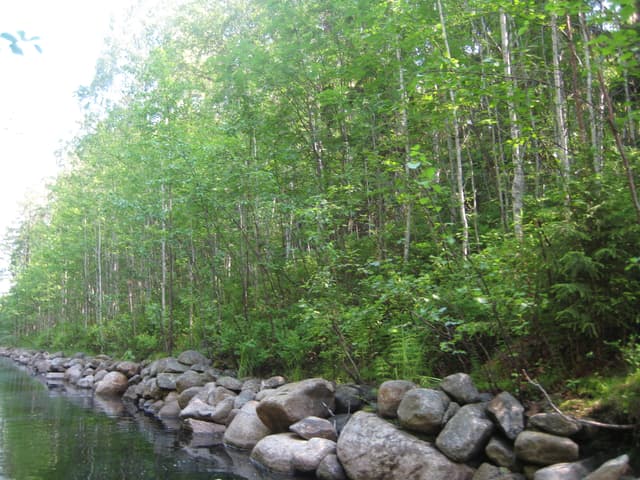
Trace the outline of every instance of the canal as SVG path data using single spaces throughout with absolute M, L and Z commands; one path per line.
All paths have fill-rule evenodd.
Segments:
M 0 480 L 134 479 L 245 480 L 281 478 L 256 469 L 249 461 L 246 453 L 229 451 L 222 447 L 200 447 L 183 437 L 179 430 L 140 413 L 119 400 L 106 401 L 81 390 L 72 390 L 64 385 L 48 385 L 6 359 L 0 359 Z

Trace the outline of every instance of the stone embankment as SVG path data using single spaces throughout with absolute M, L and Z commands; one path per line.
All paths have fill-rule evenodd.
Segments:
M 198 352 L 186 350 L 176 358 L 165 358 L 151 362 L 116 361 L 101 355 L 92 358 L 78 353 L 73 357 L 18 349 L 0 349 L 0 355 L 8 357 L 52 381 L 65 381 L 80 388 L 93 389 L 96 396 L 120 397 L 161 420 L 175 420 L 202 445 L 222 443 L 229 448 L 248 450 L 255 463 L 271 471 L 287 474 L 305 473 L 322 480 L 523 480 L 610 480 L 631 479 L 627 454 L 611 459 L 583 456 L 582 448 L 597 432 L 586 430 L 582 424 L 555 413 L 539 413 L 528 417 L 522 404 L 508 392 L 492 395 L 479 392 L 468 375 L 460 373 L 445 377 L 437 388 L 422 388 L 408 381 L 388 381 L 379 386 L 376 395 L 359 385 L 338 385 L 318 377 L 288 384 L 283 377 L 238 379 L 234 373 L 213 368 L 210 361 Z

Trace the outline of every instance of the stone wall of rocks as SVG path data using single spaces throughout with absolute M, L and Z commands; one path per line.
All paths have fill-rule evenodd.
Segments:
M 308 473 L 322 480 L 512 480 L 521 479 L 544 480 L 610 480 L 631 479 L 628 454 L 611 459 L 583 456 L 580 439 L 588 439 L 598 432 L 586 431 L 582 424 L 555 413 L 539 413 L 528 417 L 522 404 L 508 392 L 493 395 L 479 392 L 467 374 L 460 373 L 445 377 L 437 388 L 422 388 L 408 381 L 399 380 L 384 382 L 374 395 L 371 389 L 356 385 L 338 385 L 318 377 L 288 384 L 283 377 L 237 379 L 234 371 L 222 371 L 212 367 L 209 360 L 196 351 L 184 351 L 178 357 L 140 363 L 114 360 L 106 356 L 64 355 L 18 349 L 0 349 L 0 354 L 26 366 L 49 381 L 65 381 L 80 388 L 92 389 L 100 397 L 120 397 L 163 421 L 177 421 L 201 447 L 223 443 L 229 448 L 247 450 L 255 463 L 269 470 L 285 474 Z

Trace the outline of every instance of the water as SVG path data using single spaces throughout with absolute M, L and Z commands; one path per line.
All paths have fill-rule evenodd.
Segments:
M 118 400 L 106 401 L 93 396 L 85 391 L 75 391 L 61 385 L 52 389 L 5 359 L 0 359 L 0 480 L 38 480 L 75 479 L 90 480 L 131 479 L 140 480 L 151 479 L 228 480 L 281 478 L 255 469 L 245 453 L 225 450 L 223 446 L 202 448 L 191 444 L 181 436 L 178 429 L 172 429 L 136 411 L 130 411 L 124 403 Z

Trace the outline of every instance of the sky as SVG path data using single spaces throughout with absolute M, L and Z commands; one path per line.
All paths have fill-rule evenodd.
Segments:
M 38 53 L 31 45 L 24 44 L 24 56 L 11 54 L 6 40 L 0 39 L 0 235 L 3 239 L 6 232 L 20 216 L 25 199 L 41 197 L 44 183 L 55 176 L 57 169 L 56 151 L 77 132 L 82 113 L 73 93 L 82 85 L 89 85 L 93 78 L 96 62 L 104 48 L 104 39 L 108 35 L 111 21 L 123 17 L 133 2 L 129 0 L 0 0 L 0 32 L 16 33 L 21 30 L 29 37 L 38 35 L 42 53 Z M 0 272 L 6 267 L 6 253 L 0 245 Z M 0 294 L 8 290 L 8 281 L 3 274 L 0 283 Z

